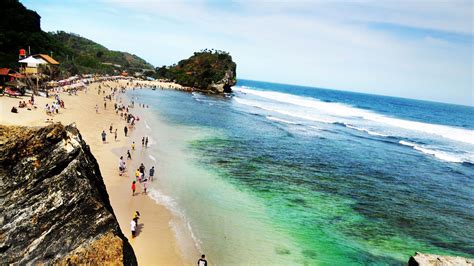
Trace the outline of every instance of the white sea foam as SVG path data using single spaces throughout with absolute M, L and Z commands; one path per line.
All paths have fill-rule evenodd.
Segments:
M 200 253 L 203 253 L 200 247 L 202 245 L 202 241 L 196 237 L 190 223 L 188 222 L 186 222 L 187 227 L 189 232 L 190 232 L 191 236 L 191 237 L 193 240 L 195 244 L 195 246 Z
M 200 246 L 202 245 L 202 241 L 196 237 L 191 226 L 189 222 L 183 221 L 178 222 L 176 221 L 170 220 L 169 225 L 172 229 L 175 234 L 178 241 L 182 246 L 182 248 L 185 253 L 185 255 L 188 251 L 186 248 L 186 240 L 182 240 L 182 238 L 186 238 L 182 231 L 182 230 L 186 230 L 189 234 L 193 243 L 194 246 L 198 252 L 202 254 L 203 252 Z M 180 223 L 184 223 L 187 225 L 180 225 Z
M 364 132 L 370 135 L 384 137 L 389 137 L 389 135 L 383 134 L 373 131 L 364 128 L 360 128 L 349 124 L 345 124 L 346 127 L 352 129 L 359 131 Z
M 192 92 L 192 94 L 193 96 L 191 97 L 197 101 L 201 102 L 203 101 L 200 96 L 201 94 L 197 92 Z
M 155 162 L 156 162 L 156 158 L 154 156 L 150 155 L 148 157 Z
M 317 117 L 303 113 L 296 112 L 283 110 L 281 109 L 271 108 L 263 104 L 256 101 L 248 100 L 236 97 L 232 98 L 240 104 L 251 106 L 264 110 L 278 113 L 289 116 L 303 119 L 316 122 L 332 124 L 337 122 L 333 120 L 329 120 L 322 118 Z
M 179 218 L 179 223 L 184 223 L 182 224 L 186 226 L 179 226 L 179 224 L 175 222 L 170 222 L 171 227 L 177 236 L 181 235 L 179 228 L 183 230 L 187 230 L 192 239 L 197 250 L 201 252 L 201 247 L 199 246 L 203 243 L 195 235 L 189 222 L 185 214 L 178 206 L 177 202 L 172 198 L 162 193 L 156 188 L 151 188 L 148 193 L 148 196 L 154 200 L 159 204 L 164 206 L 173 213 L 172 214 Z
M 178 207 L 178 205 L 174 199 L 162 193 L 157 189 L 151 188 L 148 194 L 151 198 L 157 202 L 158 204 L 163 205 L 168 209 L 174 213 L 180 216 L 185 216 L 182 212 Z
M 266 116 L 266 118 L 273 121 L 278 122 L 289 124 L 293 124 L 295 125 L 299 123 L 289 121 L 275 117 L 271 116 Z
M 421 132 L 433 135 L 437 135 L 449 139 L 470 144 L 474 144 L 474 130 L 469 130 L 461 128 L 413 121 L 390 117 L 340 103 L 324 102 L 317 99 L 293 95 L 279 92 L 267 91 L 260 91 L 241 87 L 234 89 L 235 91 L 279 102 L 312 109 L 324 114 L 344 118 L 362 118 L 366 120 L 408 130 Z M 315 120 L 309 115 L 301 116 L 296 107 L 293 111 L 285 111 L 285 115 L 291 115 L 310 120 Z M 260 106 L 255 101 L 251 105 L 265 109 Z M 235 100 L 240 103 L 247 104 L 236 97 Z M 269 110 L 281 113 L 281 110 Z M 294 115 L 295 111 L 298 114 Z
M 402 140 L 398 142 L 402 145 L 411 147 L 416 150 L 422 153 L 429 155 L 431 155 L 441 160 L 449 162 L 457 163 L 461 163 L 466 162 L 473 163 L 474 159 L 469 157 L 469 155 L 463 154 L 457 154 L 449 152 L 433 149 L 424 147 L 424 146 L 414 143 L 407 141 Z

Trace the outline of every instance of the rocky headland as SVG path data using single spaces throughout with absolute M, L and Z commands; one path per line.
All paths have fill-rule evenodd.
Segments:
M 237 81 L 236 76 L 236 65 L 229 53 L 217 50 L 204 50 L 199 52 L 195 52 L 190 58 L 179 61 L 178 64 L 170 66 L 165 66 L 156 68 L 155 77 L 159 79 L 165 79 L 176 83 L 182 86 L 193 88 L 193 90 L 209 93 L 217 94 L 228 93 L 232 92 L 231 87 L 235 85 Z
M 0 264 L 113 264 L 136 265 L 137 260 L 130 244 L 121 231 L 112 208 L 97 162 L 74 125 L 53 124 L 46 127 L 37 128 L 6 126 L 0 126 L 0 227 Z

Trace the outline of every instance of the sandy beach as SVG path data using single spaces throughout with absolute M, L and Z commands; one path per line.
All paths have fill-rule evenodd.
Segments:
M 47 118 L 65 125 L 75 123 L 99 164 L 109 196 L 111 204 L 121 228 L 133 247 L 139 264 L 146 265 L 158 264 L 165 265 L 181 265 L 193 263 L 188 258 L 197 256 L 197 253 L 184 256 L 178 245 L 174 232 L 170 226 L 172 214 L 169 210 L 154 201 L 143 193 L 141 186 L 137 186 L 138 193 L 132 197 L 131 186 L 133 170 L 137 168 L 143 160 L 147 153 L 141 151 L 141 136 L 134 130 L 129 131 L 128 137 L 124 136 L 124 127 L 128 124 L 114 111 L 114 101 L 107 100 L 107 106 L 104 110 L 104 96 L 110 94 L 111 88 L 125 85 L 127 81 L 110 82 L 89 84 L 87 91 L 79 91 L 76 95 L 60 94 L 61 99 L 65 101 L 65 109 L 60 109 L 59 114 L 50 116 L 45 113 L 44 106 L 53 102 L 54 98 L 35 97 L 35 103 L 38 108 L 31 110 L 20 108 L 18 114 L 10 113 L 12 106 L 18 107 L 19 101 L 29 101 L 29 95 L 17 98 L 13 98 L 6 96 L 0 97 L 0 124 L 7 125 L 36 126 L 45 126 Z M 118 164 L 120 152 L 126 158 L 126 150 L 130 148 L 132 141 L 136 142 L 136 149 L 132 154 L 132 160 L 127 160 L 127 171 L 123 176 L 119 175 Z M 130 222 L 136 209 L 141 213 L 138 226 L 137 237 L 132 239 L 130 229 Z M 157 82 L 141 81 L 140 84 L 155 85 L 167 88 L 171 87 L 175 88 L 180 85 Z M 109 132 L 110 125 L 117 130 L 118 139 L 114 141 L 114 134 Z M 105 144 L 101 142 L 101 133 L 104 129 L 107 134 L 107 140 Z M 105 95 L 96 93 L 99 85 L 106 91 Z M 95 109 L 97 104 L 100 107 L 97 114 Z M 125 97 L 120 94 L 126 104 Z M 132 108 L 130 113 L 135 114 Z

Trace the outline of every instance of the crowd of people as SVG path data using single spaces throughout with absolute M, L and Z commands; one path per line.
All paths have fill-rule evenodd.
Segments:
M 98 94 L 103 94 L 103 107 L 105 111 L 107 108 L 107 102 L 111 102 L 114 101 L 113 105 L 115 113 L 121 117 L 126 123 L 123 129 L 124 137 L 129 137 L 129 132 L 134 129 L 135 125 L 140 119 L 139 117 L 131 113 L 131 109 L 135 107 L 135 103 L 133 100 L 128 104 L 124 104 L 121 99 L 120 94 L 125 92 L 125 87 L 113 88 L 107 84 L 100 84 L 97 89 Z M 147 175 L 144 163 L 140 163 L 140 165 L 136 168 L 136 172 L 131 181 L 132 197 L 138 194 L 138 186 L 142 187 L 142 193 L 146 194 L 148 186 L 148 182 L 154 181 L 155 169 L 154 165 L 150 168 Z M 119 157 L 119 176 L 123 176 L 126 175 L 127 169 L 127 161 L 132 161 L 132 156 L 130 150 L 127 150 L 126 155 L 126 161 L 123 155 Z M 138 220 L 140 215 L 137 210 L 131 222 L 132 239 L 137 236 L 137 228 L 139 228 Z M 111 123 L 108 129 L 108 134 L 113 134 L 115 140 L 117 141 L 118 128 Z M 101 139 L 104 144 L 107 143 L 107 133 L 105 129 L 101 133 Z M 142 147 L 147 147 L 149 142 L 148 136 L 142 138 Z M 131 148 L 132 152 L 135 151 L 135 141 L 132 141 Z M 99 105 L 95 105 L 95 109 L 96 113 L 99 113 Z M 145 105 L 139 104 L 139 106 L 145 108 Z M 132 85 L 127 82 L 127 86 Z
M 52 103 L 50 104 L 46 104 L 45 107 L 45 111 L 47 115 L 50 115 L 59 114 L 59 112 L 60 108 L 61 108 L 65 109 L 65 105 L 64 100 L 60 99 L 60 98 L 59 94 L 56 94 L 54 99 Z
M 115 113 L 125 120 L 126 124 L 123 129 L 125 137 L 130 137 L 129 132 L 134 129 L 136 122 L 140 121 L 140 118 L 129 111 L 135 107 L 135 102 L 132 100 L 129 105 L 123 104 L 118 94 L 125 92 L 125 87 L 119 88 L 110 88 L 110 94 L 106 95 L 105 89 L 110 87 L 104 83 L 103 86 L 99 86 L 98 93 L 104 95 L 104 111 L 107 107 L 107 101 L 111 101 L 115 99 L 114 107 Z M 138 195 L 138 188 L 141 187 L 143 194 L 147 194 L 148 182 L 153 182 L 155 178 L 155 166 L 151 166 L 148 170 L 143 162 L 141 162 L 135 171 L 134 175 L 132 175 L 131 182 L 132 197 Z M 119 176 L 126 176 L 128 160 L 131 165 L 133 163 L 132 154 L 136 149 L 135 141 L 132 141 L 131 146 L 132 153 L 127 148 L 126 156 L 120 156 L 119 161 Z M 140 225 L 139 223 L 140 215 L 139 211 L 135 211 L 130 222 L 130 227 L 132 239 L 138 236 Z M 141 141 L 142 149 L 146 149 L 149 145 L 149 140 L 148 136 L 142 136 Z M 108 132 L 114 135 L 114 139 L 117 140 L 117 130 L 119 129 L 112 124 L 110 124 Z M 197 262 L 198 266 L 207 266 L 207 261 L 204 253 Z M 106 143 L 107 132 L 104 129 L 101 134 L 103 142 Z M 144 108 L 149 108 L 147 104 L 138 103 L 138 106 Z M 138 84 L 129 84 L 139 88 L 141 86 Z M 96 112 L 98 112 L 98 106 L 96 106 Z
M 143 191 L 146 195 L 147 190 L 148 182 L 152 182 L 154 180 L 155 172 L 155 167 L 153 166 L 150 168 L 147 176 L 146 168 L 143 161 L 136 169 L 132 183 L 132 196 L 134 196 L 137 189 L 137 183 L 142 185 Z M 124 156 L 120 156 L 119 161 L 119 175 L 121 176 L 125 173 L 126 169 L 126 162 Z M 143 145 L 142 147 L 146 147 L 148 144 L 148 137 L 143 137 L 142 141 Z M 126 157 L 127 155 L 127 160 L 133 160 L 131 155 L 130 150 L 127 150 Z M 135 149 L 135 142 L 133 140 L 131 148 L 133 152 Z M 105 132 L 103 130 L 103 135 Z

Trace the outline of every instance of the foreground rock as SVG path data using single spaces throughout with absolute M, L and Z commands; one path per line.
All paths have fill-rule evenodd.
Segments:
M 416 252 L 414 256 L 410 257 L 408 264 L 410 266 L 474 266 L 474 260 L 466 258 L 461 257 L 447 256 L 442 256 L 430 254 L 425 254 Z
M 27 263 L 36 264 L 114 264 L 137 265 L 136 257 L 128 241 L 121 231 L 110 204 L 109 199 L 97 162 L 75 127 L 56 124 L 41 128 L 7 127 L 0 125 L 0 261 L 2 265 L 15 263 L 23 265 Z

